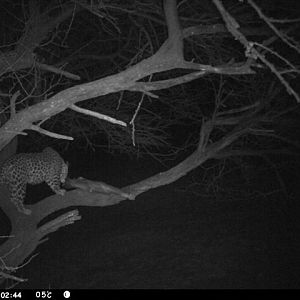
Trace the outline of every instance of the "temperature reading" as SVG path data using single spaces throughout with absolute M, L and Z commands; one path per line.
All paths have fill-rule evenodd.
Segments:
M 37 299 L 51 299 L 52 297 L 52 292 L 48 291 L 36 291 L 35 295 Z

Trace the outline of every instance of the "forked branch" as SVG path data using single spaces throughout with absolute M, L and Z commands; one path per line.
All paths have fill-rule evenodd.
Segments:
M 73 223 L 81 218 L 77 210 L 72 210 L 40 226 L 41 222 L 51 214 L 65 208 L 76 206 L 86 206 L 103 207 L 117 204 L 126 199 L 135 200 L 138 195 L 149 190 L 174 182 L 202 164 L 209 159 L 218 158 L 226 154 L 230 155 L 229 146 L 241 136 L 249 131 L 260 119 L 255 117 L 256 107 L 251 106 L 240 110 L 244 118 L 236 118 L 235 124 L 232 120 L 232 124 L 236 126 L 229 133 L 219 140 L 213 143 L 209 143 L 211 134 L 215 125 L 220 123 L 217 117 L 214 119 L 203 122 L 200 133 L 198 146 L 193 153 L 180 163 L 167 171 L 162 172 L 136 183 L 120 189 L 113 187 L 101 182 L 97 182 L 81 178 L 67 181 L 69 186 L 76 189 L 67 191 L 64 196 L 55 195 L 47 198 L 33 205 L 25 206 L 33 211 L 30 216 L 24 215 L 18 212 L 14 205 L 9 199 L 9 194 L 7 190 L 4 186 L 0 187 L 1 200 L 0 204 L 2 209 L 11 221 L 12 229 L 10 237 L 0 248 L 0 257 L 2 257 L 3 266 L 18 267 L 29 257 L 39 244 L 47 240 L 45 236 L 57 230 L 62 227 Z M 222 121 L 226 118 L 223 114 Z M 14 251 L 9 252 L 12 248 Z

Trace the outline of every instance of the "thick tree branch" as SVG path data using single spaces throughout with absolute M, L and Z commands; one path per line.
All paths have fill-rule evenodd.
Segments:
M 47 198 L 33 205 L 25 206 L 32 211 L 32 215 L 28 216 L 20 213 L 9 199 L 9 193 L 7 189 L 4 185 L 0 186 L 0 191 L 1 199 L 0 204 L 2 209 L 11 221 L 12 230 L 10 234 L 11 237 L 0 247 L 0 256 L 2 259 L 2 265 L 16 267 L 23 263 L 31 254 L 39 244 L 45 241 L 45 236 L 51 232 L 53 232 L 80 219 L 80 217 L 77 210 L 73 210 L 45 223 L 44 219 L 53 213 L 65 208 L 76 206 L 89 206 L 100 207 L 114 205 L 128 199 L 134 200 L 140 194 L 154 188 L 174 182 L 202 164 L 209 159 L 218 158 L 230 155 L 230 150 L 226 150 L 234 142 L 243 135 L 249 132 L 252 127 L 262 120 L 262 117 L 257 116 L 258 108 L 255 106 L 248 106 L 237 111 L 244 116 L 236 117 L 235 127 L 223 137 L 214 143 L 209 144 L 211 134 L 215 125 L 219 123 L 217 118 L 203 122 L 200 133 L 199 143 L 195 151 L 180 163 L 172 168 L 166 171 L 157 174 L 139 182 L 120 189 L 111 186 L 101 182 L 95 182 L 81 178 L 74 180 L 68 180 L 67 186 L 77 188 L 74 190 L 66 192 L 64 196 L 55 195 Z M 224 123 L 227 116 L 223 114 L 221 118 Z M 39 227 L 42 221 L 45 224 Z M 230 114 L 228 118 L 232 119 Z
M 179 24 L 177 24 L 178 20 L 177 12 L 174 5 L 176 1 L 172 0 L 166 0 L 165 13 L 167 17 L 167 23 L 170 27 L 169 32 L 170 37 L 166 40 L 158 51 L 152 56 L 140 62 L 126 70 L 115 75 L 110 76 L 91 82 L 75 86 L 65 90 L 42 102 L 34 105 L 16 114 L 14 118 L 10 119 L 0 130 L 0 150 L 17 134 L 27 129 L 30 129 L 33 123 L 46 119 L 63 111 L 78 102 L 120 91 L 136 89 L 137 81 L 152 74 L 178 68 L 204 70 L 207 74 L 212 72 L 222 74 L 252 74 L 251 65 L 247 63 L 244 65 L 225 65 L 213 67 L 194 63 L 186 62 L 182 55 L 182 37 Z M 175 79 L 164 83 L 166 88 L 179 84 Z M 199 76 L 199 73 L 190 76 L 191 80 Z M 151 91 L 151 85 L 147 87 L 147 92 Z M 152 81 L 153 89 L 157 89 Z

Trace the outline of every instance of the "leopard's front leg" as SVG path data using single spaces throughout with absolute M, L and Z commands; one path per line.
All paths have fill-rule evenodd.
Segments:
M 66 191 L 65 189 L 61 189 L 60 186 L 60 180 L 57 178 L 53 178 L 51 179 L 47 179 L 46 182 L 52 190 L 55 193 L 59 195 L 64 196 Z

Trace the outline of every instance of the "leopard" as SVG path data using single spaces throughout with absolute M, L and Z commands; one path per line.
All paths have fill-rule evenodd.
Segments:
M 65 189 L 61 189 L 61 184 L 65 183 L 65 181 L 68 175 L 68 162 L 65 162 L 58 152 L 50 147 L 46 147 L 42 152 L 24 153 L 18 153 L 8 158 L 0 167 L 0 184 L 6 184 L 8 187 L 10 195 L 10 200 L 15 206 L 18 211 L 26 215 L 30 215 L 32 211 L 24 206 L 24 199 L 26 195 L 26 190 L 27 184 L 35 185 L 44 182 L 49 186 L 54 193 L 63 196 L 65 195 Z

